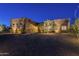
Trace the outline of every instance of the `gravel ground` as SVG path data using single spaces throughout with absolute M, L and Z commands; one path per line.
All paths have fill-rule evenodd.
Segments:
M 79 49 L 78 44 L 79 46 L 78 42 L 79 40 L 77 40 L 75 36 L 70 34 L 41 34 L 35 33 L 37 34 L 30 34 L 26 35 L 26 34 L 19 35 L 15 34 L 17 35 L 10 34 L 0 35 L 0 55 L 3 56 L 78 56 L 79 54 Z M 76 43 L 77 41 L 77 45 Z

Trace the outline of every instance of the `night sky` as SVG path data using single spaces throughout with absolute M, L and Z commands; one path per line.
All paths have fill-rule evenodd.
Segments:
M 25 3 L 20 3 L 14 4 L 16 3 L 11 4 L 13 3 L 7 4 L 8 3 L 4 4 L 6 3 L 2 4 L 4 3 L 0 4 L 0 24 L 4 24 L 8 26 L 10 25 L 10 20 L 13 18 L 25 17 L 30 18 L 34 21 L 38 22 L 42 22 L 47 19 L 51 19 L 62 18 L 70 18 L 71 19 L 71 23 L 73 23 L 75 19 L 74 14 L 75 9 L 76 9 L 79 4 L 75 4 L 77 3 L 73 4 L 70 3 L 68 4 L 69 3 L 65 4 L 66 3 L 61 4 L 60 2 L 60 4 L 56 3 L 58 4 L 54 3 L 49 4 L 51 3 L 48 4 L 44 3 L 43 4 L 39 3 L 35 4 L 33 3 L 29 4 L 31 3 L 26 4 L 28 3 L 23 4 Z M 77 18 L 79 15 L 79 11 L 78 9 Z

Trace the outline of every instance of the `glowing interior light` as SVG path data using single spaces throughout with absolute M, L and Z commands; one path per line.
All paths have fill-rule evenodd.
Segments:
M 62 30 L 67 30 L 67 27 L 66 26 L 62 26 Z
M 3 30 L 1 26 L 0 29 L 1 32 Z

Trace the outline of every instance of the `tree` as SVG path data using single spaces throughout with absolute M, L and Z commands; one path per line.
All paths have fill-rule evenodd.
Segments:
M 1 32 L 5 32 L 6 30 L 6 26 L 4 25 L 0 25 L 1 31 Z
M 75 23 L 76 24 L 72 25 L 73 32 L 76 36 L 78 40 L 79 34 L 79 19 L 77 19 L 76 18 Z

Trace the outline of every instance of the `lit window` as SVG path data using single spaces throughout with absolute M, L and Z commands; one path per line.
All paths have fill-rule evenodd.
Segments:
M 1 26 L 0 28 L 0 32 L 3 30 Z
M 63 30 L 67 30 L 67 26 L 62 26 L 61 29 Z

